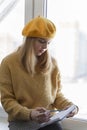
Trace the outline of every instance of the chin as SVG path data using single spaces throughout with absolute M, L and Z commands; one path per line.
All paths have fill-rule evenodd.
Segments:
M 40 56 L 44 53 L 38 53 L 37 56 Z
M 37 54 L 37 56 L 41 56 L 43 54 Z

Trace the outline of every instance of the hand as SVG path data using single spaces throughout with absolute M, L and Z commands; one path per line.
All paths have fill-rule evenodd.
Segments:
M 31 119 L 36 121 L 40 123 L 46 122 L 49 121 L 51 116 L 50 111 L 42 107 L 37 107 L 37 108 L 32 110 L 31 113 Z
M 72 117 L 77 114 L 79 110 L 78 106 L 76 106 L 76 107 L 73 111 L 68 114 L 67 118 Z M 69 108 L 71 106 L 67 106 L 65 109 Z

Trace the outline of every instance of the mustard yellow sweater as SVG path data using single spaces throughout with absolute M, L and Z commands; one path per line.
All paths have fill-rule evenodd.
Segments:
M 3 107 L 8 114 L 8 119 L 9 121 L 16 120 L 30 120 L 30 111 L 36 107 L 44 107 L 48 109 L 52 109 L 56 108 L 59 109 L 63 109 L 65 106 L 70 105 L 73 103 L 69 101 L 62 95 L 61 90 L 60 80 L 60 76 L 56 62 L 53 59 L 52 62 L 52 71 L 46 74 L 35 74 L 33 77 L 26 72 L 22 65 L 20 61 L 20 57 L 18 53 L 19 52 L 13 52 L 15 53 L 11 54 L 5 58 L 3 60 L 0 67 L 0 80 L 1 98 L 1 102 L 3 106 Z

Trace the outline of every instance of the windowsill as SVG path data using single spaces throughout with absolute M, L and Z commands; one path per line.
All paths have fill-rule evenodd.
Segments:
M 61 122 L 64 130 L 83 130 L 81 129 L 86 130 L 87 130 L 87 120 L 79 119 L 80 118 L 76 118 L 72 117 L 74 118 L 69 118 L 68 120 L 68 118 L 64 120 Z
M 77 120 L 87 121 L 87 114 L 78 114 L 78 116 L 72 117 Z

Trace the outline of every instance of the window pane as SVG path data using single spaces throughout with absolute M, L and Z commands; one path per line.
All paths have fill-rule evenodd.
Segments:
M 62 81 L 63 87 L 63 92 L 67 98 L 71 99 L 71 100 L 79 106 L 80 110 L 78 115 L 79 117 L 83 117 L 87 119 L 87 114 L 86 116 L 87 110 L 87 104 L 85 101 L 86 97 L 87 99 L 87 93 L 86 95 L 87 89 L 87 28 L 86 30 L 87 24 L 87 19 L 86 15 L 87 9 L 86 4 L 87 6 L 87 1 L 85 0 L 60 0 L 62 1 L 58 0 L 52 1 L 48 0 L 47 7 L 47 17 L 53 21 L 56 24 L 57 28 L 57 33 L 55 38 L 53 42 L 54 42 L 53 46 L 52 47 L 53 54 L 55 54 L 56 59 L 57 59 L 61 74 Z
M 22 38 L 21 31 L 24 25 L 24 6 L 25 8 L 24 3 L 25 5 L 24 1 L 20 0 L 2 0 L 4 1 L 0 1 L 0 63 L 3 58 L 4 57 L 8 54 L 12 52 L 14 50 L 15 50 L 17 46 L 21 44 Z
M 57 36 L 55 41 L 55 43 L 57 39 L 56 47 L 57 45 L 57 55 L 59 63 L 61 63 L 60 66 L 63 76 L 69 78 L 79 78 L 85 76 L 87 76 L 87 57 L 86 59 L 87 51 L 87 28 L 86 30 L 87 22 L 86 14 L 87 10 L 86 3 L 87 3 L 86 0 L 79 0 L 81 1 L 75 0 L 58 0 L 52 1 L 48 0 L 48 4 L 47 17 L 51 19 L 56 23 L 57 27 Z M 68 66 L 66 66 L 66 61 L 68 64 Z

